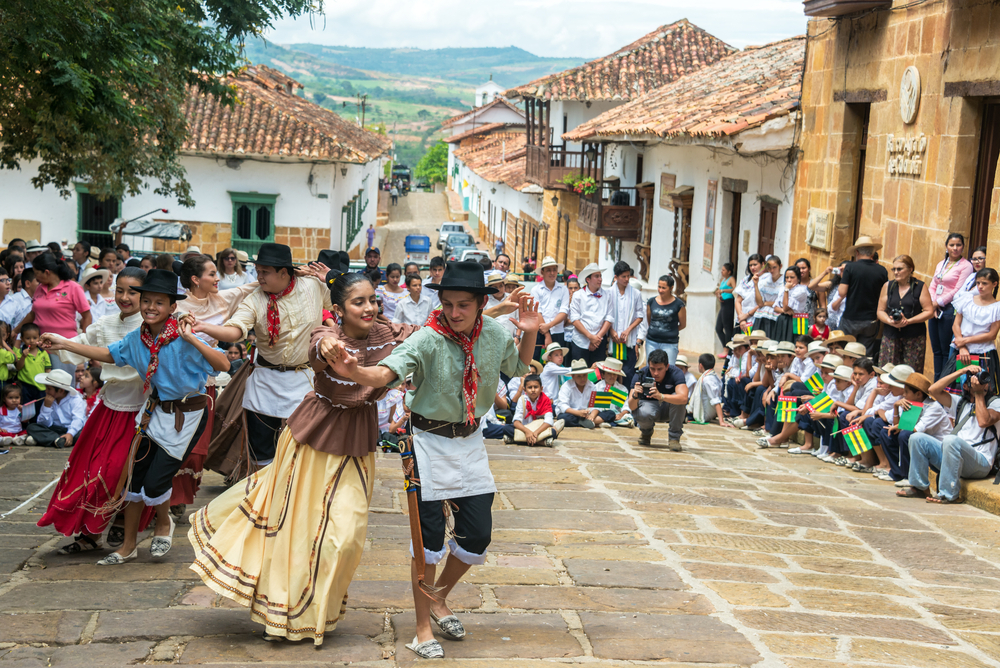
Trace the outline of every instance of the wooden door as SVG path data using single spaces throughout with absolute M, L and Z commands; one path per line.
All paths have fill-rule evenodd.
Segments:
M 997 163 L 1000 158 L 1000 104 L 983 104 L 983 121 L 977 170 L 974 186 L 972 216 L 970 237 L 967 249 L 970 256 L 977 247 L 987 245 L 989 228 L 989 220 L 993 186 L 997 168 Z
M 851 244 L 860 236 L 860 226 L 863 208 L 863 189 L 869 131 L 871 103 L 849 105 L 859 117 L 860 125 L 860 133 L 855 192 L 855 213 L 853 225 L 853 234 L 851 238 Z
M 730 225 L 731 229 L 730 236 L 730 248 L 729 261 L 734 265 L 734 276 L 737 275 L 739 251 L 740 231 L 741 205 L 741 193 L 732 192 L 733 202 Z
M 777 214 L 778 208 L 777 204 L 762 201 L 758 239 L 758 252 L 766 257 L 774 253 L 774 245 L 777 223 Z

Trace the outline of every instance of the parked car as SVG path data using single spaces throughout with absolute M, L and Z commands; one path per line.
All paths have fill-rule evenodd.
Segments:
M 463 251 L 460 257 L 460 261 L 479 261 L 481 258 L 485 258 L 489 259 L 489 255 L 486 251 L 479 249 L 468 249 Z
M 447 237 L 452 233 L 464 233 L 465 229 L 463 223 L 443 223 L 438 230 L 438 237 L 436 247 L 440 250 L 444 250 Z
M 475 246 L 458 246 L 451 248 L 445 256 L 446 260 L 450 262 L 460 261 L 465 253 L 480 251 Z
M 444 256 L 449 256 L 453 253 L 455 248 L 460 247 L 476 248 L 476 242 L 472 235 L 465 233 L 451 232 L 444 245 Z

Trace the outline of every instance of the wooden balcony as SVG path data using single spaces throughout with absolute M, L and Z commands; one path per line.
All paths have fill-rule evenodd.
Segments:
M 610 190 L 605 184 L 604 193 L 597 193 L 589 197 L 581 197 L 578 221 L 580 228 L 594 235 L 620 239 L 624 241 L 638 241 L 641 228 L 644 208 L 639 190 L 633 187 Z
M 534 145 L 526 146 L 526 179 L 544 188 L 560 183 L 565 176 L 574 175 L 592 176 L 598 182 L 601 178 L 601 151 L 595 147 L 588 152 L 584 150 L 571 151 L 562 146 Z
M 876 8 L 889 8 L 892 4 L 891 0 L 804 0 L 804 14 L 811 17 L 836 17 Z

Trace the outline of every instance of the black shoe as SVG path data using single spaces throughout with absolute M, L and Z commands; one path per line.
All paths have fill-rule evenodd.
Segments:
M 644 446 L 651 446 L 651 434 L 641 434 L 638 441 L 638 444 Z
M 584 418 L 580 420 L 580 426 L 587 429 L 591 429 L 595 428 L 595 424 L 592 420 Z

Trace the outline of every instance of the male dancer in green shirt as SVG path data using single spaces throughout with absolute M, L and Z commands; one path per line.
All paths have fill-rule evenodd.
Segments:
M 433 313 L 429 324 L 411 336 L 376 367 L 360 367 L 341 342 L 329 337 L 320 342 L 320 351 L 339 376 L 373 387 L 398 386 L 410 373 L 416 389 L 407 393 L 406 403 L 410 407 L 416 468 L 412 476 L 419 479 L 419 513 L 425 557 L 424 582 L 434 582 L 436 564 L 444 559 L 446 519 L 442 502 L 450 503 L 455 522 L 453 539 L 447 544 L 451 554 L 435 584 L 438 593 L 434 600 L 420 590 L 416 561 L 411 565 L 416 617 L 416 637 L 407 647 L 423 658 L 442 658 L 445 652 L 433 635 L 432 619 L 446 638 L 459 641 L 466 636 L 464 627 L 447 605 L 446 597 L 472 565 L 484 563 L 492 531 L 491 509 L 496 488 L 489 466 L 480 421 L 492 405 L 500 373 L 521 377 L 528 369 L 541 319 L 533 299 L 523 295 L 519 302 L 519 326 L 524 333 L 518 346 L 504 327 L 482 313 L 488 297 L 498 289 L 485 286 L 481 265 L 474 262 L 449 263 L 440 283 L 426 286 L 439 292 L 442 310 Z

